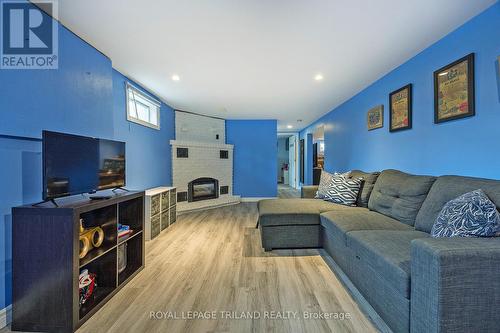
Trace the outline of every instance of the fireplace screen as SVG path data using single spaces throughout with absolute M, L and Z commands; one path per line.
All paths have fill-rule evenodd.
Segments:
M 195 198 L 207 196 L 213 196 L 215 193 L 215 186 L 212 182 L 212 184 L 199 184 L 193 185 L 193 198 Z
M 209 199 L 213 199 L 218 198 L 219 194 L 218 189 L 218 180 L 211 178 L 199 178 L 189 183 L 188 188 L 188 200 L 189 202 Z

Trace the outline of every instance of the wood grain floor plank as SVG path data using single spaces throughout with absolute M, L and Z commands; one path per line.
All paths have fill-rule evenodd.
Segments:
M 289 186 L 290 185 L 278 184 L 278 197 L 281 198 L 299 198 L 300 196 L 300 190 L 295 189 Z
M 167 332 L 178 333 L 275 332 L 377 332 L 376 328 L 362 312 L 317 250 L 283 250 L 264 252 L 261 247 L 260 231 L 254 227 L 257 217 L 256 203 L 243 203 L 238 205 L 180 215 L 177 222 L 158 237 L 146 244 L 146 267 L 124 288 L 85 324 L 79 329 L 77 333 Z M 350 313 L 351 320 L 316 319 L 305 319 L 303 313 L 345 313 Z M 184 318 L 190 311 L 215 312 L 215 319 Z M 177 319 L 151 318 L 150 312 L 177 315 Z M 6 328 L 0 332 L 10 332 Z

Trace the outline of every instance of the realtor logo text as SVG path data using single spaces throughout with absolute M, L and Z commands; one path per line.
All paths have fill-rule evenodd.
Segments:
M 58 69 L 58 44 L 57 7 L 55 1 L 39 1 L 1 0 L 1 25 L 0 25 L 2 40 L 0 54 L 1 58 L 0 69 Z

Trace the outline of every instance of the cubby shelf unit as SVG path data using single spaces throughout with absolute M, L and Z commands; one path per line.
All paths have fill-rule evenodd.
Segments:
M 144 267 L 145 257 L 144 240 L 144 192 L 129 192 L 113 196 L 109 199 L 94 201 L 82 197 L 64 198 L 56 208 L 50 202 L 36 207 L 26 206 L 13 208 L 13 290 L 12 329 L 17 331 L 74 332 L 136 275 Z M 80 218 L 85 229 L 99 227 L 103 229 L 105 236 L 101 246 L 93 249 L 83 258 L 79 258 L 80 243 L 79 238 Z M 96 274 L 97 286 L 91 298 L 80 306 L 79 301 L 79 273 L 85 269 Z M 118 260 L 119 246 L 126 243 L 127 265 L 122 272 L 118 272 Z M 130 226 L 133 232 L 125 238 L 118 239 L 117 232 L 119 223 Z

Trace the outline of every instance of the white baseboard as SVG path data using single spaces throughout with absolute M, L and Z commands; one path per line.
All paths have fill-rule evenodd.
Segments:
M 241 202 L 257 202 L 261 200 L 268 199 L 275 199 L 278 197 L 242 197 L 241 200 Z
M 10 305 L 5 308 L 0 310 L 0 329 L 1 329 L 10 324 L 12 317 L 12 306 Z

